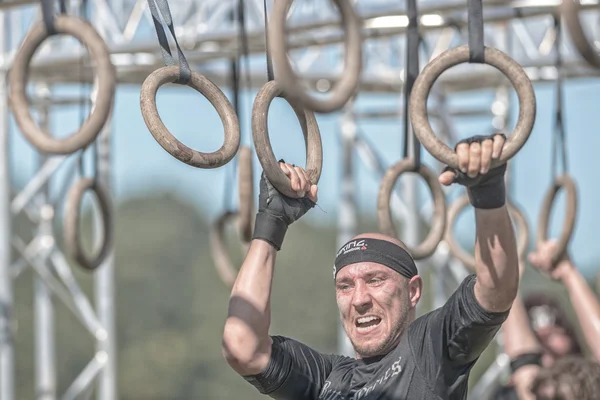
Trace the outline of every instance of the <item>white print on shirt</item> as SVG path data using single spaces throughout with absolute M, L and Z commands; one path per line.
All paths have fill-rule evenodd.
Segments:
M 398 375 L 402 372 L 401 357 L 399 357 L 384 373 L 380 375 L 378 379 L 374 383 L 369 386 L 365 386 L 347 400 L 358 400 L 363 398 L 374 391 L 378 387 L 392 377 Z M 342 391 L 330 389 L 331 382 L 327 379 L 318 399 L 343 399 Z

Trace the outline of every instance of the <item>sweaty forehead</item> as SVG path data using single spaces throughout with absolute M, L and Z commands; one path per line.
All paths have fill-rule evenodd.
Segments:
M 384 274 L 391 276 L 396 275 L 400 276 L 397 272 L 388 267 L 384 265 L 372 262 L 359 262 L 361 263 L 351 264 L 346 266 L 338 272 L 336 277 L 336 281 L 351 279 L 351 280 L 358 279 L 362 277 L 379 273 Z

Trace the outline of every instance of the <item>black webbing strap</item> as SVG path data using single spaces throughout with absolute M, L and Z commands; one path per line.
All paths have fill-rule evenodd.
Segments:
M 408 0 L 407 5 L 407 14 L 409 22 L 407 29 L 406 64 L 406 72 L 404 96 L 404 141 L 403 158 L 409 157 L 409 143 L 412 138 L 413 155 L 415 163 L 415 171 L 420 167 L 421 157 L 421 145 L 418 139 L 412 130 L 409 120 L 409 110 L 410 96 L 414 83 L 418 76 L 419 72 L 419 48 L 421 40 L 418 28 L 419 21 L 416 0 Z
M 484 39 L 483 16 L 483 11 L 482 0 L 467 0 L 468 4 L 468 31 L 469 53 L 469 63 L 484 63 Z
M 98 152 L 97 139 L 92 142 L 92 143 L 81 150 L 78 161 L 78 166 L 80 177 L 85 177 L 84 168 L 84 154 L 88 147 L 92 147 L 92 169 L 93 171 L 91 175 L 95 185 L 97 183 L 98 175 Z M 86 117 L 86 107 L 89 102 L 89 91 L 86 97 L 85 88 L 86 84 L 83 75 L 82 76 L 80 89 L 80 94 L 82 98 L 79 109 L 80 125 L 84 124 Z M 82 19 L 87 20 L 89 16 L 88 9 L 88 0 L 82 0 L 80 7 L 80 14 Z M 82 60 L 81 67 L 82 73 L 84 70 L 84 66 Z M 83 101 L 84 95 L 85 97 L 85 101 Z
M 191 78 L 191 71 L 186 58 L 181 49 L 177 39 L 169 6 L 167 0 L 147 0 L 150 9 L 161 50 L 164 63 L 167 66 L 174 66 L 176 63 L 172 55 L 167 37 L 161 22 L 160 14 L 161 15 L 171 34 L 175 42 L 177 49 L 179 61 L 179 77 L 174 83 L 185 85 L 187 85 Z
M 270 82 L 274 80 L 274 74 L 272 61 L 269 48 L 268 20 L 267 1 L 263 0 L 264 8 L 264 13 L 265 35 L 266 51 L 267 73 L 267 80 Z
M 563 100 L 563 61 L 561 51 L 561 21 L 560 16 L 554 15 L 554 25 L 556 37 L 555 42 L 556 63 L 555 64 L 557 73 L 556 82 L 556 96 L 554 128 L 552 144 L 552 181 L 556 178 L 558 171 L 558 153 L 560 153 L 563 174 L 568 171 L 566 136 L 564 123 Z
M 41 0 L 42 16 L 43 21 L 48 34 L 53 35 L 57 33 L 54 23 L 55 12 L 54 11 L 55 6 L 54 4 L 54 0 Z M 67 13 L 65 0 L 58 0 L 59 6 L 59 11 L 62 15 Z
M 241 117 L 240 110 L 240 79 L 239 66 L 238 64 L 239 60 L 237 57 L 231 61 L 231 81 L 233 96 L 233 106 L 239 121 Z
M 249 60 L 249 53 L 250 55 L 249 45 L 248 34 L 247 34 L 245 13 L 244 0 L 238 0 L 238 5 L 237 9 L 238 21 L 240 29 L 239 33 L 242 46 L 242 55 L 246 63 L 245 67 L 246 77 L 246 82 L 249 90 L 251 87 L 251 72 Z M 240 70 L 241 72 L 241 67 L 238 67 Z

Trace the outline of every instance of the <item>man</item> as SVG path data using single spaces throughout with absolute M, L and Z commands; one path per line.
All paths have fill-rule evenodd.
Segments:
M 297 400 L 372 399 L 386 400 L 407 399 L 466 399 L 469 371 L 505 320 L 518 288 L 517 252 L 513 229 L 505 203 L 504 175 L 506 164 L 490 170 L 491 161 L 500 156 L 505 139 L 501 134 L 487 137 L 477 136 L 463 141 L 456 146 L 460 171 L 446 169 L 439 178 L 443 185 L 458 183 L 467 186 L 471 202 L 475 206 L 477 234 L 475 253 L 478 274 L 467 278 L 443 307 L 415 320 L 415 309 L 421 295 L 422 283 L 413 260 L 396 239 L 373 233 L 358 236 L 341 248 L 336 257 L 334 272 L 337 302 L 343 326 L 355 349 L 357 359 L 320 353 L 290 338 L 269 335 L 271 286 L 277 252 L 281 247 L 287 227 L 315 205 L 318 187 L 311 184 L 301 168 L 285 164 L 280 166 L 290 178 L 292 186 L 304 198 L 290 199 L 277 192 L 263 176 L 253 241 L 233 287 L 223 338 L 223 353 L 230 366 L 261 392 L 275 399 Z

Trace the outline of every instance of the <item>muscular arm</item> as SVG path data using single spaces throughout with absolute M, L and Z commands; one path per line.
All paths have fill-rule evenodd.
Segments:
M 583 333 L 595 359 L 600 361 L 600 303 L 594 294 L 584 278 L 569 260 L 563 260 L 557 268 L 560 273 L 559 278 L 567 289 L 570 299 L 582 328 Z
M 295 340 L 279 336 L 269 336 L 270 316 L 270 299 L 276 252 L 269 243 L 259 240 L 254 240 L 233 287 L 230 299 L 228 316 L 225 325 L 223 339 L 223 353 L 230 366 L 263 394 L 267 394 L 274 399 L 293 399 L 303 400 L 316 399 L 326 382 L 326 378 L 335 364 L 341 357 L 323 354 Z
M 510 309 L 511 305 L 517 294 L 519 277 L 517 247 L 512 223 L 506 206 L 494 209 L 475 209 L 476 225 L 476 236 L 475 253 L 477 281 L 475 285 L 475 296 L 482 307 L 491 312 L 501 312 Z
M 272 281 L 277 251 L 273 246 L 263 240 L 253 240 L 247 255 L 239 272 L 231 293 L 228 314 L 225 324 L 223 336 L 223 353 L 230 366 L 241 375 L 251 375 L 260 373 L 267 367 L 271 354 L 271 339 L 269 335 L 270 317 L 270 301 Z

